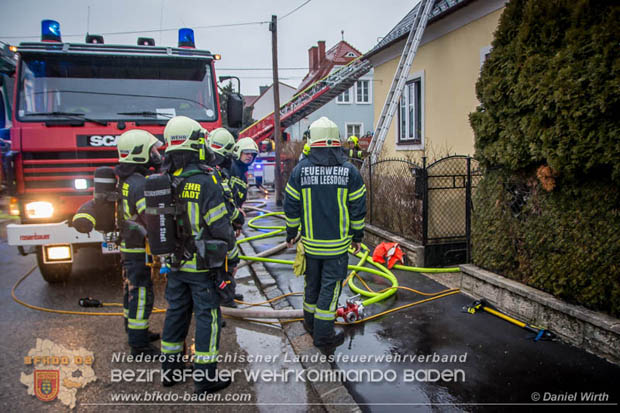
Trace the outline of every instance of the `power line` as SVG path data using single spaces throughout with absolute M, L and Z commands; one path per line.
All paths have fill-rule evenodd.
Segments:
M 280 21 L 287 17 L 296 11 L 300 9 L 311 1 L 312 0 L 306 0 L 306 1 L 297 7 L 286 14 L 280 18 L 279 19 Z
M 273 69 L 271 68 L 231 68 L 217 67 L 218 71 L 225 70 L 247 71 L 270 71 Z M 280 67 L 279 70 L 304 70 L 306 71 L 310 68 L 306 67 L 292 67 L 286 68 Z
M 267 21 L 258 21 L 254 22 L 236 23 L 215 25 L 199 26 L 193 26 L 192 29 L 206 29 L 219 28 L 234 27 L 254 25 L 260 25 L 270 23 Z M 96 33 L 103 35 L 118 35 L 135 34 L 152 33 L 173 31 L 177 31 L 179 28 L 168 28 L 164 29 L 160 29 L 140 30 L 132 31 L 112 32 L 108 32 Z M 31 38 L 37 38 L 41 35 L 31 36 L 8 36 L 0 35 L 0 38 L 10 39 Z M 63 34 L 62 37 L 83 37 L 85 33 L 83 34 Z

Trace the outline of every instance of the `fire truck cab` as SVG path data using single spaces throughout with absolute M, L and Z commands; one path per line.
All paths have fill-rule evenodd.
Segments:
M 18 247 L 22 253 L 34 252 L 43 278 L 49 282 L 61 282 L 69 277 L 75 252 L 84 246 L 102 248 L 103 253 L 117 253 L 98 231 L 80 235 L 70 224 L 72 217 L 81 204 L 92 197 L 94 169 L 101 166 L 114 166 L 117 162 L 116 138 L 124 132 L 134 128 L 147 130 L 163 141 L 163 131 L 167 120 L 176 115 L 184 115 L 196 120 L 208 131 L 222 126 L 214 63 L 220 56 L 207 51 L 195 49 L 192 29 L 179 30 L 179 47 L 156 47 L 152 39 L 139 38 L 137 45 L 105 45 L 102 36 L 88 35 L 85 43 L 62 43 L 58 22 L 45 19 L 42 23 L 42 41 L 19 44 L 11 130 L 11 150 L 4 159 L 10 163 L 7 181 L 21 218 L 21 223 L 7 226 L 8 243 Z M 242 104 L 239 95 L 228 99 L 228 122 L 233 127 L 241 124 Z

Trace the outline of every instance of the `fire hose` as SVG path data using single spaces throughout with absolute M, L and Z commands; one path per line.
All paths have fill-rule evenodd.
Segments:
M 347 269 L 352 270 L 348 277 L 343 281 L 343 286 L 347 285 L 356 295 L 347 299 L 346 304 L 337 309 L 337 316 L 342 318 L 345 324 L 354 324 L 370 320 L 399 310 L 458 293 L 459 289 L 448 289 L 434 293 L 425 293 L 406 287 L 399 286 L 396 278 L 393 273 L 381 264 L 374 262 L 369 256 L 369 249 L 362 244 L 363 252 L 358 252 L 355 256 L 360 259 L 357 265 L 349 265 Z M 303 310 L 275 310 L 263 308 L 254 308 L 293 295 L 302 295 L 302 292 L 286 294 L 260 303 L 238 302 L 249 307 L 237 309 L 222 306 L 222 313 L 227 317 L 243 319 L 250 321 L 274 324 L 301 320 Z M 283 212 L 273 212 L 260 208 L 266 203 L 259 200 L 259 206 L 247 206 L 246 209 L 257 211 L 262 214 L 248 220 L 248 226 L 253 229 L 264 233 L 237 240 L 238 244 L 276 236 L 285 231 L 285 226 L 271 225 L 257 225 L 255 221 L 269 217 L 284 218 Z M 369 317 L 365 318 L 365 309 L 372 304 L 385 300 L 396 293 L 398 289 L 405 290 L 429 297 L 399 307 L 384 311 Z M 13 286 L 11 294 L 14 301 L 26 307 L 36 310 L 61 314 L 99 316 L 123 316 L 123 312 L 95 312 L 52 309 L 28 304 L 18 298 L 15 293 L 20 284 L 38 267 L 36 265 L 23 276 Z M 239 256 L 245 263 L 240 263 L 239 268 L 252 262 L 261 262 L 281 264 L 292 266 L 294 261 L 270 258 L 270 256 L 287 248 L 284 242 L 255 256 Z M 359 274 L 364 272 L 382 277 L 390 282 L 392 286 L 379 291 L 372 290 Z M 411 272 L 431 272 L 435 273 L 460 271 L 458 268 L 424 268 L 395 265 L 394 268 Z M 105 303 L 89 298 L 80 299 L 80 305 L 84 307 L 121 307 L 121 303 Z M 153 313 L 164 313 L 166 309 L 154 308 Z M 277 319 L 280 321 L 261 321 L 256 318 Z M 355 283 L 355 279 L 359 280 L 365 288 L 358 287 Z M 369 262 L 374 268 L 363 266 Z M 365 296 L 363 301 L 357 299 Z

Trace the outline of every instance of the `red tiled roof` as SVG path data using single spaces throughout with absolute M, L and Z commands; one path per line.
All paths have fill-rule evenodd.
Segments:
M 252 106 L 259 97 L 258 95 L 254 96 L 243 96 L 243 99 L 244 107 L 248 107 Z
M 325 58 L 316 70 L 311 69 L 302 81 L 297 90 L 298 92 L 304 89 L 313 83 L 329 74 L 335 65 L 345 65 L 363 54 L 347 42 L 342 40 L 327 51 Z

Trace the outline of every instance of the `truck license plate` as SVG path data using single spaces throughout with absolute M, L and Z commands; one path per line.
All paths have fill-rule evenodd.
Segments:
M 102 253 L 105 254 L 115 254 L 120 253 L 120 251 L 119 247 L 116 243 L 112 242 L 102 242 L 101 246 L 102 248 Z

